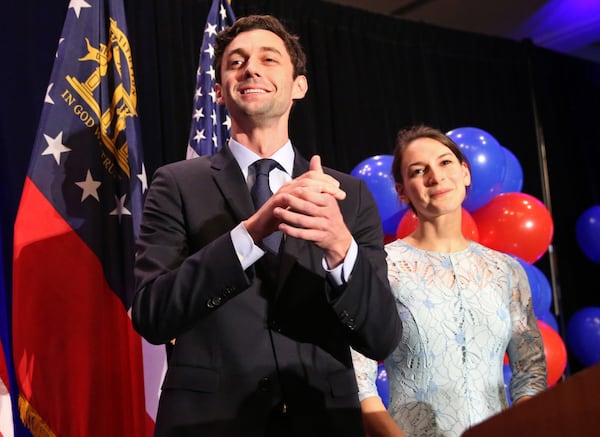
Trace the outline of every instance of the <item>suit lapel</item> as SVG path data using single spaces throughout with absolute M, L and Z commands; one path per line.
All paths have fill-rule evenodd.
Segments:
M 237 162 L 225 144 L 221 151 L 213 156 L 212 163 L 213 176 L 217 185 L 222 193 L 225 200 L 233 213 L 234 217 L 236 221 L 242 221 L 246 219 L 254 213 L 254 208 L 246 182 Z
M 246 182 L 237 162 L 225 144 L 221 151 L 211 157 L 212 163 L 213 176 L 217 185 L 234 216 L 236 221 L 243 221 L 254 213 L 254 208 Z M 322 252 L 315 246 L 308 243 L 307 241 L 290 237 L 286 237 L 281 249 L 280 258 L 280 267 L 277 284 L 277 293 L 279 293 L 294 265 L 301 259 L 303 265 L 310 265 L 310 259 L 322 260 Z M 309 170 L 309 162 L 300 155 L 298 150 L 294 149 L 295 157 L 292 178 L 296 177 Z

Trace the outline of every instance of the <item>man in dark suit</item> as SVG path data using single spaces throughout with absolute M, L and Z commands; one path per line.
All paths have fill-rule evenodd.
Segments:
M 301 157 L 288 138 L 288 119 L 294 100 L 303 98 L 306 92 L 305 57 L 297 37 L 288 33 L 278 20 L 270 16 L 250 16 L 241 19 L 218 35 L 215 53 L 218 103 L 226 105 L 232 120 L 232 140 L 217 154 L 166 165 L 156 171 L 146 200 L 136 258 L 137 291 L 132 310 L 133 325 L 149 341 L 156 344 L 173 342 L 156 421 L 156 436 L 284 436 L 365 436 L 349 346 L 376 360 L 384 359 L 400 341 L 401 326 L 387 279 L 382 227 L 375 202 L 363 181 L 321 166 L 318 155 L 308 161 Z M 260 176 L 253 163 L 263 157 L 278 161 L 267 177 L 273 194 L 262 206 L 254 206 L 251 193 Z M 275 237 L 279 242 L 269 250 L 266 237 Z

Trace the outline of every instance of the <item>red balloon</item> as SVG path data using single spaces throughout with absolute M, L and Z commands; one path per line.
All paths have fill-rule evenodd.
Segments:
M 384 244 L 387 244 L 396 240 L 397 239 L 396 235 L 384 234 Z
M 469 239 L 474 241 L 479 242 L 479 232 L 478 227 L 475 221 L 470 213 L 463 207 L 462 210 L 462 232 L 465 237 Z
M 396 238 L 403 238 L 413 232 L 417 228 L 419 221 L 415 213 L 409 208 L 402 217 L 398 225 L 396 234 Z M 462 208 L 462 233 L 467 238 L 474 241 L 479 241 L 479 234 L 477 224 L 473 218 L 465 208 Z
M 567 354 L 566 347 L 562 338 L 551 326 L 540 320 L 537 321 L 543 341 L 547 367 L 547 382 L 549 387 L 557 383 L 566 369 L 567 359 Z
M 414 213 L 412 209 L 408 209 L 404 214 L 401 219 L 398 225 L 396 235 L 397 239 L 403 238 L 408 235 L 412 233 L 417 227 L 419 222 L 417 217 L 415 213 Z
M 529 194 L 518 192 L 510 192 L 497 195 L 492 200 L 472 214 L 479 232 L 479 242 L 486 246 L 518 257 L 531 264 L 538 260 L 547 250 L 553 235 L 553 223 L 552 218 L 548 210 L 542 202 Z

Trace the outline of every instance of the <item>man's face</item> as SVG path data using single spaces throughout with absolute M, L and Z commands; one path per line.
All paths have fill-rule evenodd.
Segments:
M 234 120 L 239 120 L 242 116 L 250 117 L 259 123 L 266 123 L 282 117 L 288 117 L 294 99 L 302 99 L 308 90 L 305 76 L 299 76 L 293 79 L 293 66 L 289 55 L 282 39 L 272 32 L 260 29 L 241 33 L 230 42 L 223 55 L 221 69 L 221 83 L 216 85 L 217 99 L 218 104 L 225 104 L 229 113 Z

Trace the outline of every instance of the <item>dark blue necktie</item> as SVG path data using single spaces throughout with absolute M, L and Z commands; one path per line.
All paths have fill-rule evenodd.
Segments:
M 274 159 L 261 159 L 256 161 L 251 165 L 254 169 L 256 175 L 254 184 L 251 190 L 251 194 L 256 210 L 258 210 L 273 194 L 269 185 L 269 174 L 275 167 L 282 168 Z M 262 245 L 272 253 L 278 253 L 282 235 L 280 231 L 276 231 L 263 239 Z

